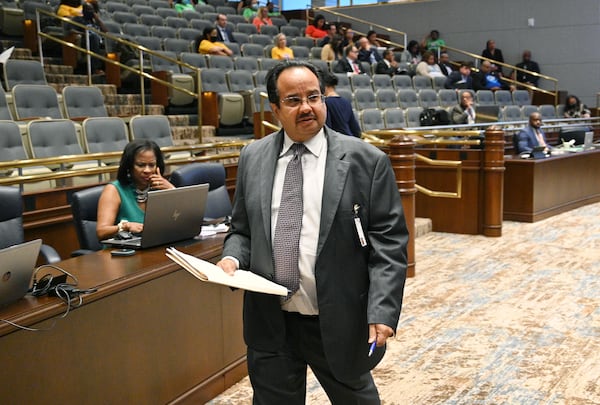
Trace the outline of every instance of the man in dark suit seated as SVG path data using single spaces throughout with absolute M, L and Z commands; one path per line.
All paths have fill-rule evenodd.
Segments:
M 393 52 L 390 48 L 383 51 L 383 59 L 377 63 L 375 70 L 375 74 L 387 74 L 391 76 L 401 73 L 399 70 L 399 63 L 395 60 Z
M 460 99 L 460 103 L 453 107 L 451 113 L 451 117 L 452 123 L 457 124 L 471 124 L 475 123 L 475 115 L 474 102 L 473 97 L 470 91 L 459 91 Z
M 531 59 L 531 51 L 525 50 L 522 55 L 522 61 L 514 66 L 518 68 L 526 70 L 530 72 L 540 73 L 540 69 L 539 64 Z M 531 85 L 536 86 L 538 85 L 539 77 L 523 71 L 513 70 L 513 78 L 519 82 Z
M 347 73 L 349 76 L 355 74 L 363 74 L 365 73 L 357 59 L 358 57 L 358 48 L 352 44 L 345 47 L 343 51 L 344 58 L 338 60 L 333 69 L 334 73 Z
M 227 23 L 228 22 L 226 14 L 218 14 L 216 18 L 216 23 L 215 25 L 217 29 L 217 41 L 222 42 L 226 44 L 236 42 L 233 36 L 232 30 L 228 28 Z
M 440 53 L 438 65 L 439 66 L 442 73 L 446 76 L 447 76 L 454 71 L 454 69 L 450 62 L 449 55 L 447 52 L 444 52 Z
M 466 62 L 462 62 L 458 70 L 450 73 L 447 78 L 444 85 L 445 89 L 473 89 L 473 80 L 471 76 L 471 69 L 470 64 Z
M 245 291 L 243 313 L 244 338 L 248 347 L 247 363 L 255 404 L 304 404 L 306 400 L 306 381 L 307 365 L 311 368 L 333 404 L 379 404 L 380 399 L 370 371 L 384 356 L 386 340 L 394 335 L 400 313 L 407 265 L 406 248 L 408 233 L 394 173 L 387 155 L 377 148 L 359 139 L 338 133 L 325 126 L 326 112 L 318 70 L 306 61 L 290 60 L 272 67 L 266 78 L 270 107 L 283 129 L 246 146 L 240 155 L 230 232 L 225 240 L 222 259 L 216 264 L 230 275 L 239 268 L 248 269 L 286 286 L 289 292 L 287 298 Z
M 547 143 L 545 135 L 541 128 L 542 122 L 541 114 L 537 112 L 533 112 L 529 117 L 529 125 L 523 128 L 517 135 L 517 153 L 531 152 L 535 146 L 544 146 L 546 151 L 552 148 Z

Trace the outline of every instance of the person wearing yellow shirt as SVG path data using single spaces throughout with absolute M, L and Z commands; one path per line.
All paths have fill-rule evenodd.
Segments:
M 271 53 L 271 59 L 283 60 L 292 59 L 294 58 L 293 50 L 287 47 L 287 43 L 285 34 L 280 33 L 274 37 L 274 41 L 275 47 L 272 48 Z
M 217 31 L 215 27 L 206 27 L 203 31 L 202 39 L 198 47 L 198 53 L 202 54 L 217 55 L 232 56 L 233 52 L 223 43 L 217 41 Z

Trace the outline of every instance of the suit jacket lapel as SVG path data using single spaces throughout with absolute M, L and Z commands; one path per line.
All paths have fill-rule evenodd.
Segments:
M 263 223 L 265 234 L 267 241 L 271 242 L 271 210 L 272 192 L 276 165 L 283 141 L 283 131 L 279 131 L 277 134 L 270 135 L 272 138 L 269 143 L 262 160 L 261 171 L 259 175 L 260 179 L 261 207 L 262 215 L 264 219 Z
M 333 131 L 326 127 L 325 132 L 328 148 L 326 160 L 325 176 L 323 188 L 328 191 L 323 193 L 319 239 L 317 249 L 317 256 L 319 255 L 330 232 L 333 221 L 337 211 L 342 194 L 344 190 L 344 186 L 350 165 L 350 163 L 343 160 L 345 153 L 342 149 L 339 142 L 337 141 L 338 135 Z

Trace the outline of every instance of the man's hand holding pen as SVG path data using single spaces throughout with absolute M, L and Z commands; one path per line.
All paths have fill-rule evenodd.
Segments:
M 380 347 L 384 346 L 388 338 L 394 335 L 394 332 L 392 328 L 384 324 L 369 324 L 369 337 L 368 342 L 370 346 L 368 353 L 369 358 L 373 353 L 375 346 Z

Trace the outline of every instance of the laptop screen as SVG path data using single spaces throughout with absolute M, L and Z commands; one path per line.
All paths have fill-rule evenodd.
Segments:
M 42 242 L 40 238 L 32 241 L 8 247 L 4 249 L 0 250 L 0 307 L 7 305 L 20 299 L 27 293 L 35 267 Z

